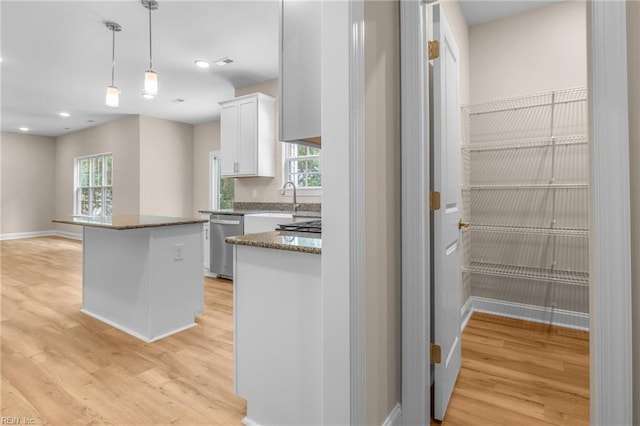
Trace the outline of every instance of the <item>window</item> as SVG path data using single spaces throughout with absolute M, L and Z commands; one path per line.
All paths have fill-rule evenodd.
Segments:
M 98 155 L 75 158 L 75 189 L 74 214 L 81 216 L 112 216 L 112 198 L 113 194 L 112 189 L 113 167 L 112 154 L 101 154 Z
M 221 158 L 219 152 L 210 152 L 211 200 L 211 206 L 212 210 L 226 210 L 233 209 L 234 199 L 234 178 L 226 178 L 221 175 Z
M 321 188 L 320 149 L 293 143 L 284 143 L 285 156 L 284 165 L 284 182 L 291 181 L 299 188 Z

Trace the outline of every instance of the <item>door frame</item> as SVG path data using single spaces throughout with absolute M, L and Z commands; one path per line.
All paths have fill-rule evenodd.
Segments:
M 429 97 L 428 60 L 423 46 L 427 36 L 427 10 L 424 3 L 419 0 L 400 0 L 401 34 L 401 115 L 402 209 L 402 390 L 402 423 L 408 425 L 430 425 L 430 390 L 431 379 L 428 349 L 431 337 L 430 302 L 430 263 L 423 260 L 430 259 L 430 222 L 428 193 L 430 189 L 429 114 Z
M 322 353 L 323 387 L 322 400 L 323 424 L 366 425 L 366 335 L 364 264 L 365 245 L 364 226 L 365 221 L 364 190 L 365 186 L 364 163 L 364 0 L 343 1 L 322 1 L 321 12 L 321 129 L 323 144 L 321 155 L 323 164 L 330 164 L 332 173 L 323 174 L 322 239 Z
M 626 32 L 626 1 L 591 0 L 587 2 L 588 68 L 590 139 L 590 257 L 590 419 L 593 424 L 632 424 L 631 267 L 630 238 L 628 103 Z M 402 136 L 402 268 L 402 410 L 403 424 L 430 424 L 429 408 L 431 376 L 427 350 L 430 340 L 430 266 L 422 261 L 430 256 L 428 244 L 430 221 L 428 211 L 429 166 L 428 139 L 428 83 L 424 77 L 425 55 L 422 42 L 426 40 L 422 9 L 426 4 L 420 0 L 401 0 Z

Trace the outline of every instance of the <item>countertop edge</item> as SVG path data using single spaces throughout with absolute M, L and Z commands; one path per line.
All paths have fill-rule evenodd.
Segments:
M 311 254 L 322 255 L 322 249 L 318 247 L 305 246 L 274 242 L 275 241 L 267 241 L 263 238 L 270 235 L 281 235 L 281 231 L 271 231 L 269 232 L 254 234 L 249 234 L 241 236 L 229 237 L 225 238 L 225 242 L 229 244 L 262 248 L 283 250 L 288 251 Z M 305 237 L 305 234 L 295 233 L 287 233 L 288 235 Z
M 206 223 L 209 221 L 206 219 L 195 219 L 188 221 L 179 221 L 168 223 L 155 223 L 147 224 L 125 225 L 115 225 L 95 223 L 87 223 L 75 222 L 71 220 L 59 219 L 51 219 L 52 222 L 70 225 L 86 226 L 91 227 L 119 230 L 162 227 L 171 226 L 187 225 L 192 224 L 202 223 Z
M 198 213 L 205 214 L 233 215 L 242 216 L 265 213 L 275 213 L 290 214 L 294 217 L 322 218 L 321 212 L 301 211 L 296 212 L 288 211 L 266 210 L 249 210 L 227 211 L 203 210 L 199 210 Z

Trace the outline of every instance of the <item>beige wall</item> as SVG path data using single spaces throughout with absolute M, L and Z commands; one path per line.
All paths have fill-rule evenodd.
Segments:
M 392 409 L 401 399 L 401 269 L 400 195 L 401 191 L 400 170 L 400 38 L 399 1 L 365 1 L 365 174 L 366 178 L 365 207 L 367 212 L 365 225 L 366 251 L 365 259 L 366 341 L 367 424 L 382 424 Z
M 74 186 L 74 161 L 75 157 L 104 153 L 113 153 L 113 214 L 140 214 L 140 147 L 139 116 L 133 116 L 59 137 L 56 140 L 55 165 L 55 185 L 56 189 L 55 212 L 56 217 L 67 217 L 73 214 Z M 76 226 L 56 224 L 55 229 L 78 234 L 82 231 Z
M 276 102 L 275 123 L 276 134 L 275 153 L 275 177 L 271 178 L 260 177 L 254 178 L 239 178 L 235 179 L 235 201 L 244 202 L 263 202 L 286 203 L 291 202 L 291 197 L 284 196 L 279 193 L 283 183 L 282 162 L 282 143 L 277 139 L 278 131 L 278 107 Z M 235 97 L 246 95 L 251 93 L 260 92 L 277 99 L 278 95 L 278 81 L 277 79 L 241 88 L 237 88 L 235 92 Z M 298 192 L 298 203 L 317 203 L 321 202 L 321 197 L 312 196 L 305 196 L 302 192 Z M 252 195 L 252 190 L 256 191 L 257 198 L 253 200 Z
M 193 135 L 193 203 L 192 212 L 195 216 L 199 210 L 207 210 L 211 207 L 209 197 L 209 153 L 212 151 L 220 151 L 220 121 L 205 123 L 194 126 Z
M 185 217 L 192 216 L 193 148 L 193 125 L 181 123 L 145 116 L 140 116 L 140 214 Z
M 627 1 L 627 23 L 628 65 L 629 99 L 630 143 L 631 221 L 632 299 L 633 367 L 633 403 L 634 411 L 633 416 L 634 424 L 640 424 L 640 184 L 640 49 L 640 1 Z
M 475 102 L 536 93 L 580 86 L 586 86 L 586 9 L 584 1 L 567 0 L 511 17 L 473 26 L 469 29 L 470 51 L 470 101 Z
M 54 214 L 54 200 L 56 188 L 54 182 L 55 138 L 3 132 L 0 137 L 1 206 L 0 234 L 46 231 L 54 228 L 52 221 Z

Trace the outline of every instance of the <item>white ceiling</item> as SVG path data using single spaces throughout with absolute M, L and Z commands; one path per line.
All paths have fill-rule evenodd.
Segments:
M 152 12 L 153 34 L 153 66 L 159 77 L 159 96 L 150 101 L 141 97 L 144 71 L 148 68 L 148 11 L 136 0 L 114 1 L 4 1 L 0 3 L 1 23 L 1 127 L 3 131 L 18 132 L 20 126 L 30 127 L 30 134 L 57 136 L 133 114 L 140 114 L 193 124 L 210 121 L 220 116 L 217 102 L 234 97 L 234 88 L 276 78 L 278 73 L 278 1 L 159 1 L 159 9 Z M 115 85 L 121 90 L 120 107 L 115 109 L 105 106 L 105 90 L 111 79 L 112 32 L 104 26 L 104 21 L 114 21 L 123 27 L 121 32 L 116 33 L 116 62 Z M 224 67 L 198 68 L 193 64 L 196 59 L 216 60 L 226 56 L 236 61 Z M 57 114 L 62 111 L 68 111 L 72 116 L 64 119 Z M 183 103 L 171 102 L 176 98 L 185 99 Z
M 31 134 L 57 136 L 134 114 L 140 114 L 193 124 L 210 121 L 219 117 L 219 102 L 233 97 L 235 88 L 276 78 L 278 71 L 278 0 L 211 0 L 205 1 L 159 0 L 159 9 L 152 12 L 153 32 L 153 65 L 159 76 L 159 94 L 155 100 L 141 98 L 143 75 L 148 66 L 148 12 L 138 0 L 84 1 L 60 1 L 0 0 L 1 54 L 1 131 L 18 132 L 19 127 L 26 126 Z M 473 25 L 508 16 L 546 5 L 557 0 L 505 0 L 499 1 L 463 0 L 460 4 L 468 24 Z M 114 21 L 122 26 L 122 31 L 116 34 L 116 68 L 115 85 L 121 90 L 120 107 L 116 109 L 105 106 L 105 91 L 111 77 L 111 33 L 105 26 L 105 21 Z M 213 61 L 226 56 L 236 61 L 224 67 L 213 66 L 205 70 L 196 67 L 193 60 L 202 59 Z M 64 119 L 57 114 L 64 110 L 72 116 Z M 176 98 L 185 99 L 182 103 L 174 102 Z

